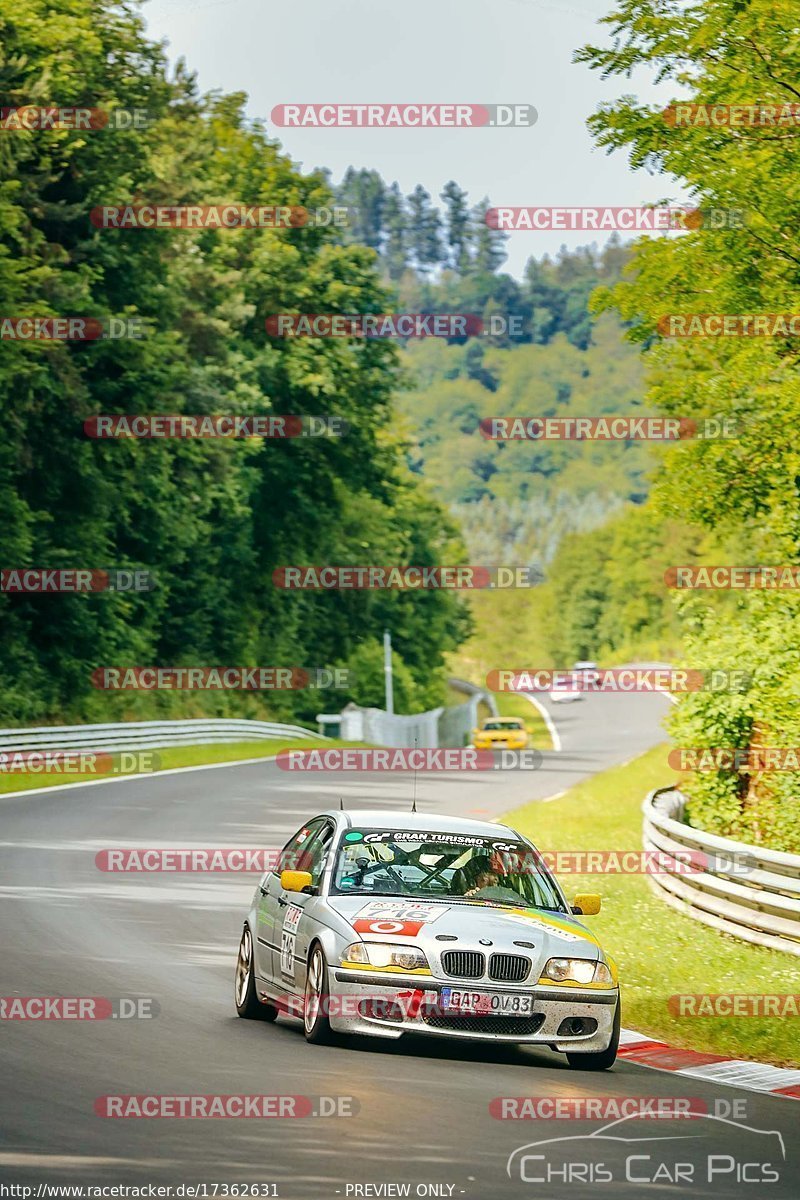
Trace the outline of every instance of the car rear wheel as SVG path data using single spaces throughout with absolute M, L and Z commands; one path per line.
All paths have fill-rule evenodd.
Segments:
M 308 963 L 304 1002 L 303 1022 L 306 1040 L 313 1044 L 331 1044 L 335 1038 L 326 1009 L 326 1003 L 328 999 L 328 967 L 322 947 L 318 944 L 313 947 Z
M 616 1060 L 620 1038 L 621 1022 L 621 1007 L 618 999 L 616 1009 L 611 1040 L 607 1049 L 599 1052 L 567 1052 L 568 1063 L 571 1068 L 595 1071 L 605 1070 L 611 1068 Z
M 262 1003 L 258 998 L 255 985 L 255 971 L 252 936 L 249 926 L 245 925 L 240 943 L 235 974 L 235 1000 L 238 1017 L 274 1021 L 279 1013 L 274 1005 Z

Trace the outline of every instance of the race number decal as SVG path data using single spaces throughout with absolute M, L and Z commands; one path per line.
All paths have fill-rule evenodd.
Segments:
M 418 934 L 424 923 L 420 921 L 404 921 L 393 919 L 380 918 L 382 919 L 358 919 L 352 924 L 357 933 L 369 933 L 377 935 L 393 935 L 410 937 Z
M 419 925 L 431 923 L 448 911 L 448 906 L 430 904 L 422 902 L 387 900 L 370 902 L 356 914 L 361 922 L 396 923 L 415 923 Z M 387 933 L 391 930 L 385 929 L 377 932 Z
M 294 957 L 295 947 L 298 925 L 303 911 L 302 907 L 290 904 L 285 915 L 281 936 L 281 951 L 280 966 L 281 974 L 293 981 L 295 976 Z

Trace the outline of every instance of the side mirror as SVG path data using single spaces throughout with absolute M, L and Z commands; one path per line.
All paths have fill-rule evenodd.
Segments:
M 601 911 L 601 896 L 598 894 L 577 894 L 574 898 L 571 906 L 573 914 L 586 916 L 595 915 Z
M 280 884 L 283 889 L 292 892 L 302 892 L 307 888 L 312 886 L 312 874 L 306 871 L 290 870 L 283 870 L 280 875 Z

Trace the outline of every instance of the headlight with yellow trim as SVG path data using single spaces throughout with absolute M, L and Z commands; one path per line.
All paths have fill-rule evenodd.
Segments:
M 341 962 L 355 963 L 377 967 L 396 967 L 403 970 L 414 970 L 428 967 L 426 956 L 420 948 L 412 946 L 399 946 L 395 944 L 375 942 L 355 942 L 346 947 L 341 956 Z
M 541 976 L 555 982 L 598 983 L 612 984 L 613 980 L 611 973 L 607 965 L 601 961 L 573 958 L 551 958 L 545 965 Z

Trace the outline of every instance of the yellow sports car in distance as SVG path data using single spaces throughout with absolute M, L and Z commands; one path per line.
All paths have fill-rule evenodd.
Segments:
M 480 728 L 473 731 L 472 745 L 477 749 L 503 749 L 522 750 L 528 746 L 528 731 L 522 719 L 515 718 L 492 717 L 485 720 Z

